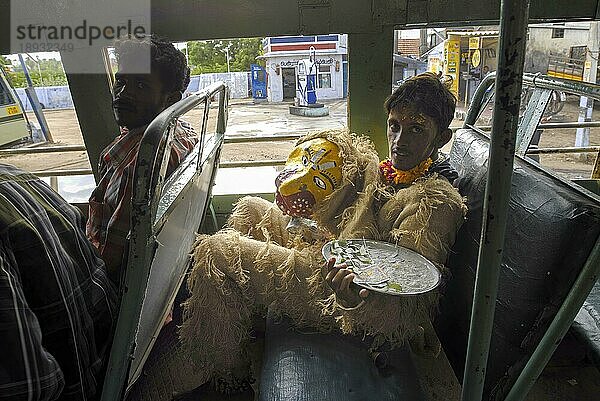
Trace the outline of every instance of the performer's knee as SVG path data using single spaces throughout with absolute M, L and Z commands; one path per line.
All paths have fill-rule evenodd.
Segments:
M 234 229 L 244 234 L 249 235 L 253 232 L 265 213 L 272 204 L 268 201 L 259 197 L 247 196 L 240 199 L 236 204 L 227 222 L 227 227 Z

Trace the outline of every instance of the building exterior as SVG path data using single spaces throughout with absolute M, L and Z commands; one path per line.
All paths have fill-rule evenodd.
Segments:
M 421 42 L 420 38 L 405 38 L 403 37 L 398 39 L 397 46 L 397 54 L 409 57 L 419 58 L 421 56 L 420 52 Z
M 443 41 L 429 50 L 423 57 L 427 57 L 427 70 L 434 73 L 438 74 L 439 73 L 443 73 L 444 65 L 444 49 L 445 45 Z
M 309 58 L 313 48 L 318 66 L 317 77 L 317 86 L 316 90 L 317 100 L 338 99 L 345 97 L 347 93 L 347 35 L 339 34 L 330 34 L 326 35 L 300 36 L 267 37 L 263 41 L 264 55 L 260 57 L 266 61 L 267 83 L 267 99 L 272 102 L 293 101 L 296 96 L 296 67 L 299 60 Z
M 450 89 L 457 99 L 467 105 L 473 93 L 483 77 L 489 73 L 497 69 L 497 63 L 498 31 L 450 31 L 446 32 L 447 38 L 444 43 L 443 74 L 452 78 L 452 84 Z
M 397 54 L 393 54 L 393 85 L 397 85 L 401 82 L 413 76 L 423 73 L 427 71 L 427 63 L 416 58 L 404 56 Z
M 573 22 L 569 23 L 539 24 L 530 25 L 528 31 L 528 39 L 524 71 L 547 73 L 551 70 L 551 75 L 559 69 L 564 75 L 557 76 L 571 79 L 582 80 L 583 72 L 583 65 L 585 60 L 590 26 L 590 22 Z
M 411 57 L 418 59 L 425 60 L 424 56 L 427 51 L 441 43 L 445 40 L 445 29 L 433 28 L 428 28 L 426 29 L 395 30 L 394 39 L 395 43 L 394 48 L 395 49 L 394 53 L 404 56 Z

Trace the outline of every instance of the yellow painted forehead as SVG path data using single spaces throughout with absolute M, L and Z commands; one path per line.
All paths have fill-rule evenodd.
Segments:
M 398 121 L 405 123 L 415 123 L 423 125 L 429 123 L 435 126 L 437 126 L 436 120 L 432 117 L 418 110 L 411 106 L 406 106 L 402 107 L 398 106 L 390 111 L 388 119 L 392 118 Z
M 426 118 L 424 114 L 422 113 L 417 113 L 419 114 L 403 115 L 400 118 L 401 121 L 411 121 L 415 122 L 419 124 L 425 124 L 426 122 Z

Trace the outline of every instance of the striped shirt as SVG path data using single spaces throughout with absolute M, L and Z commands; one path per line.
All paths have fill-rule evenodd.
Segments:
M 70 205 L 43 182 L 35 177 L 11 166 L 0 163 L 0 400 L 96 400 L 99 395 L 116 315 L 116 292 L 106 275 L 104 265 L 93 246 L 88 242 L 83 230 L 83 220 L 79 211 Z
M 97 247 L 106 264 L 109 276 L 117 284 L 120 280 L 121 268 L 124 264 L 125 252 L 127 248 L 127 238 L 130 228 L 130 207 L 132 196 L 134 173 L 140 142 L 146 127 L 142 127 L 129 131 L 125 128 L 121 128 L 121 134 L 108 146 L 101 153 L 98 170 L 101 178 L 89 200 L 89 215 L 86 228 L 87 235 L 93 245 Z M 198 140 L 197 135 L 189 124 L 181 121 L 177 123 L 173 139 L 167 174 L 171 173 L 178 166 L 194 147 Z

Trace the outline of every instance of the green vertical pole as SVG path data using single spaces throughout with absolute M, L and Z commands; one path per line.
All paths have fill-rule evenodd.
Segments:
M 369 136 L 375 145 L 381 158 L 387 157 L 388 151 L 386 132 L 387 116 L 383 106 L 385 99 L 391 94 L 393 63 L 393 27 L 383 27 L 382 32 L 353 34 L 348 34 L 348 94 L 348 127 L 353 132 Z
M 498 287 L 499 271 L 503 251 L 506 223 L 511 186 L 522 81 L 529 9 L 529 0 L 502 0 L 501 7 L 500 36 L 498 68 L 495 85 L 496 89 L 492 126 L 488 175 L 484 199 L 482 231 L 480 241 L 476 281 L 462 393 L 462 401 L 478 401 L 482 399 Z
M 114 118 L 112 108 L 112 96 L 108 78 L 106 74 L 77 73 L 77 63 L 79 58 L 69 52 L 61 52 L 61 57 L 66 74 L 75 109 L 91 166 L 91 167 L 98 182 L 98 164 L 100 153 L 119 133 L 119 128 Z M 96 59 L 99 66 L 104 66 L 104 60 L 100 51 L 90 51 L 89 57 Z

